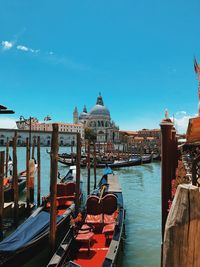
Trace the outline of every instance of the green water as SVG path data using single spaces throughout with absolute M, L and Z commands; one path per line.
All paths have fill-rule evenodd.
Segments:
M 115 172 L 118 176 L 122 187 L 126 213 L 126 237 L 121 267 L 158 267 L 160 264 L 160 189 L 160 163 L 152 163 L 146 165 L 123 168 Z M 46 152 L 46 148 L 41 148 L 41 195 L 46 195 L 49 191 L 50 157 Z M 23 267 L 35 267 L 33 266 L 41 267 L 46 265 L 47 259 L 45 251 L 43 251 L 39 257 L 36 257 Z M 25 159 L 26 157 L 24 148 L 18 148 L 18 171 L 25 169 Z M 86 192 L 87 184 L 87 173 L 85 169 L 81 170 L 81 175 L 83 179 L 84 187 L 84 192 Z M 67 171 L 67 167 L 59 165 L 59 171 L 63 176 Z M 102 170 L 97 170 L 97 176 L 99 180 L 102 175 Z M 93 187 L 93 172 L 91 168 L 91 190 Z M 66 152 L 67 148 L 61 147 L 59 153 Z

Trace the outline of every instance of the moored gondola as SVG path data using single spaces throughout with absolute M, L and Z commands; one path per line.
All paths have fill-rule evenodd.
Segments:
M 108 165 L 112 168 L 115 169 L 125 167 L 129 167 L 139 165 L 143 162 L 142 161 L 141 157 L 136 157 L 134 158 L 133 158 L 125 160 L 121 160 L 103 161 L 98 161 L 96 164 L 96 168 L 105 168 L 106 165 Z M 63 159 L 59 158 L 58 161 L 64 165 L 69 166 L 74 165 L 74 162 L 69 159 Z M 80 165 L 81 165 L 82 168 L 84 168 L 88 165 L 87 164 L 86 160 L 82 160 Z M 92 168 L 93 164 L 92 161 L 90 164 Z
M 119 185 L 117 176 L 113 174 L 103 176 L 97 189 L 88 198 L 86 202 L 85 210 L 73 220 L 72 218 L 72 225 L 62 242 L 60 246 L 52 258 L 47 267 L 68 267 L 72 266 L 81 267 L 88 267 L 92 266 L 99 267 L 105 267 L 116 266 L 121 249 L 124 231 L 124 209 L 122 191 L 120 185 Z
M 48 246 L 49 232 L 50 228 L 50 197 L 48 196 L 43 198 L 43 202 L 41 206 L 36 209 L 30 217 L 23 223 L 10 235 L 1 242 L 0 243 L 0 266 L 22 266 L 25 262 L 29 261 L 32 257 L 41 251 L 44 247 Z M 61 240 L 66 232 L 69 226 L 70 216 L 74 210 L 75 207 L 74 202 L 75 189 L 76 185 L 74 182 L 68 182 L 66 183 L 61 183 L 57 184 L 57 195 L 56 199 L 57 213 L 56 223 L 57 225 L 57 240 Z

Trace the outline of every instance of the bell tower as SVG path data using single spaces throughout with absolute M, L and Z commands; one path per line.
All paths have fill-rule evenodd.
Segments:
M 78 117 L 78 110 L 76 106 L 73 113 L 73 123 L 76 124 L 77 124 L 79 120 Z

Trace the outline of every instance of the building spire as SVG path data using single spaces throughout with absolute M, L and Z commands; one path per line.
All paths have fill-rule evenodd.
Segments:
M 99 96 L 98 96 L 96 104 L 99 105 L 104 106 L 103 99 L 101 95 L 101 93 L 99 93 Z
M 165 119 L 169 119 L 169 113 L 167 109 L 165 109 Z
M 85 113 L 87 113 L 87 109 L 85 104 L 84 106 L 83 111 Z

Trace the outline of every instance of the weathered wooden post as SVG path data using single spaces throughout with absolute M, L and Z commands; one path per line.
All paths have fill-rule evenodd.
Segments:
M 162 152 L 161 173 L 161 203 L 162 213 L 161 217 L 162 241 L 161 247 L 163 246 L 163 242 L 165 227 L 165 225 L 168 213 L 169 206 L 168 202 L 171 198 L 171 157 L 170 159 L 171 154 L 171 150 L 172 130 L 173 124 L 171 120 L 170 120 L 167 115 L 166 118 L 162 120 L 160 124 L 161 130 L 161 148 Z M 162 265 L 162 247 L 161 249 L 161 267 Z
M 96 144 L 94 141 L 93 145 L 94 149 L 93 154 L 94 170 L 94 190 L 96 187 Z
M 40 151 L 40 136 L 38 136 L 37 141 L 37 165 L 38 163 L 37 170 L 37 206 L 41 205 L 40 204 L 40 200 L 41 186 L 41 166 Z
M 30 160 L 29 161 L 29 184 L 30 198 L 30 202 L 33 203 L 34 201 L 34 184 L 35 168 L 35 161 L 36 160 L 32 159 Z
M 88 146 L 87 161 L 87 167 L 88 173 L 87 188 L 87 195 L 91 194 L 90 193 L 90 141 L 88 141 Z
M 3 238 L 3 217 L 4 201 L 4 190 L 3 186 L 4 172 L 4 167 L 5 153 L 6 152 L 2 151 L 0 153 L 0 240 L 4 239 Z
M 35 138 L 33 139 L 32 152 L 32 159 L 34 159 L 35 147 Z
M 51 145 L 51 155 L 50 184 L 50 251 L 53 255 L 55 249 L 56 237 L 56 204 L 57 186 L 58 166 L 58 124 L 54 123 L 53 124 L 52 140 Z
M 6 148 L 6 164 L 5 173 L 5 177 L 9 176 L 8 175 L 8 168 L 9 154 L 9 142 L 7 137 Z
M 172 149 L 171 154 L 171 179 L 175 179 L 176 174 L 177 160 L 177 152 L 176 137 L 176 131 L 174 127 L 172 129 L 172 133 L 171 148 Z
M 76 213 L 77 213 L 79 209 L 79 206 L 80 202 L 79 204 L 80 190 L 80 169 L 81 153 L 81 138 L 80 133 L 77 133 L 77 137 L 76 152 L 77 156 L 76 154 L 76 186 L 75 203 L 75 207 Z
M 29 140 L 30 139 L 26 138 L 26 190 L 27 188 L 26 193 L 26 197 L 27 209 L 27 213 L 31 212 L 30 211 L 30 187 L 29 189 L 30 181 L 29 183 L 30 177 L 29 165 L 30 153 Z
M 18 225 L 19 211 L 19 207 L 18 203 L 19 197 L 18 180 L 17 162 L 17 132 L 16 130 L 14 135 L 13 142 L 13 180 L 14 198 L 14 225 L 16 226 Z

